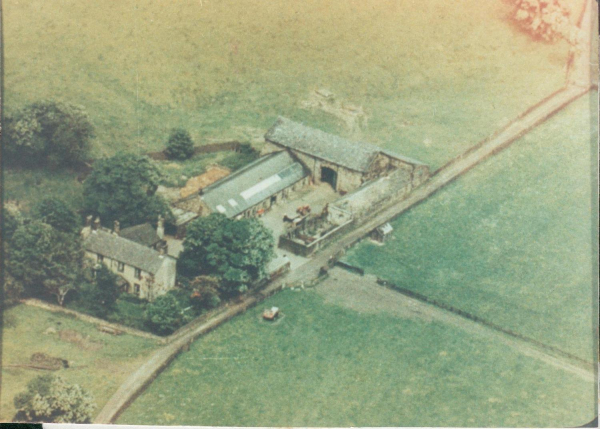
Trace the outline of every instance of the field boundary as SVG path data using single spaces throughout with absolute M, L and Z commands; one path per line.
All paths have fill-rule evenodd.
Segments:
M 593 363 L 556 347 L 541 342 L 499 325 L 486 319 L 480 317 L 472 313 L 465 311 L 446 303 L 442 302 L 406 288 L 397 285 L 387 280 L 377 277 L 377 283 L 389 289 L 413 299 L 420 301 L 438 308 L 455 314 L 462 317 L 523 341 L 530 343 L 544 350 L 553 356 L 571 360 L 581 364 L 583 369 L 593 372 L 595 367 Z
M 181 330 L 172 334 L 172 340 L 165 346 L 153 353 L 151 357 L 121 385 L 117 391 L 109 400 L 94 420 L 94 424 L 106 424 L 113 423 L 126 408 L 142 393 L 179 353 L 189 350 L 191 344 L 199 337 L 213 330 L 227 321 L 253 307 L 283 288 L 283 283 L 277 286 L 255 291 L 236 304 L 225 308 L 200 324 L 192 322 Z
M 103 326 L 119 331 L 140 337 L 157 341 L 164 342 L 167 337 L 163 337 L 147 332 L 116 323 L 107 321 L 103 319 L 96 317 L 74 310 L 66 308 L 37 299 L 29 298 L 18 301 L 22 304 L 38 308 L 56 313 L 61 313 L 71 315 L 82 321 L 94 324 L 98 327 Z
M 239 152 L 243 144 L 235 140 L 230 142 L 214 143 L 203 145 L 199 145 L 194 146 L 194 155 L 203 154 L 214 153 L 228 151 L 235 152 Z M 158 160 L 163 161 L 169 160 L 164 150 L 157 152 L 149 152 L 145 155 L 154 160 Z

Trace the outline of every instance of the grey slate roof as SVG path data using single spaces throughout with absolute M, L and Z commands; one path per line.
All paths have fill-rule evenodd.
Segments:
M 153 226 L 149 223 L 146 223 L 122 229 L 119 234 L 122 237 L 148 247 L 151 247 L 157 244 L 160 240 Z
M 233 217 L 308 176 L 309 172 L 287 151 L 280 151 L 260 158 L 241 169 L 207 187 L 203 191 L 202 199 L 214 213 L 221 213 L 229 217 Z
M 355 142 L 306 126 L 283 117 L 279 117 L 275 123 L 265 135 L 265 139 L 271 142 L 342 166 L 360 172 L 367 172 L 374 159 L 380 152 L 411 164 L 423 164 L 419 162 L 363 142 Z
M 156 274 L 168 256 L 161 257 L 158 251 L 103 230 L 92 231 L 83 242 L 84 249 L 135 267 L 152 274 Z

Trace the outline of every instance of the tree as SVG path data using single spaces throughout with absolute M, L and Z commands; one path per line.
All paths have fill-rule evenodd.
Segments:
M 11 249 L 7 259 L 7 269 L 16 281 L 20 281 L 30 294 L 48 293 L 55 296 L 61 306 L 68 292 L 75 288 L 76 280 L 82 263 L 83 253 L 79 237 L 61 232 L 49 225 L 37 220 L 20 226 L 13 235 L 11 242 Z
M 215 276 L 220 279 L 220 291 L 225 295 L 231 295 L 245 291 L 249 283 L 264 277 L 267 265 L 274 255 L 274 240 L 269 230 L 259 221 L 255 219 L 231 220 L 220 214 L 212 214 L 197 219 L 188 226 L 186 236 L 183 245 L 184 249 L 180 255 L 178 263 L 178 268 L 182 276 L 192 278 L 201 275 Z
M 156 298 L 153 302 L 149 303 L 146 309 L 146 320 L 149 326 L 158 334 L 170 334 L 189 320 L 185 317 L 183 309 L 176 298 L 173 294 L 167 293 Z
M 34 217 L 62 232 L 69 233 L 77 233 L 80 229 L 80 218 L 64 201 L 56 198 L 46 198 L 36 204 L 32 211 Z
M 217 307 L 221 301 L 219 295 L 219 290 L 220 282 L 218 278 L 213 276 L 206 276 L 205 275 L 196 277 L 186 286 L 191 292 L 190 297 L 192 304 L 197 311 Z
M 54 166 L 78 164 L 86 159 L 89 153 L 90 143 L 94 135 L 94 128 L 84 108 L 75 104 L 53 101 L 41 101 L 28 106 L 8 117 L 5 126 L 6 141 L 5 146 L 8 156 L 12 162 L 25 163 L 33 166 L 46 161 Z
M 176 128 L 171 131 L 166 147 L 165 154 L 171 159 L 182 160 L 189 159 L 194 153 L 194 144 L 189 132 L 183 129 Z
M 13 305 L 17 304 L 23 295 L 25 291 L 23 285 L 13 277 L 10 273 L 5 271 L 3 281 L 3 287 L 4 293 L 3 297 L 5 308 Z
M 50 374 L 35 377 L 28 383 L 27 390 L 16 395 L 14 399 L 14 404 L 19 416 L 29 421 L 36 421 L 60 423 L 89 423 L 93 417 L 93 413 L 96 407 L 94 400 L 90 393 L 77 384 L 69 384 L 61 377 Z
M 118 284 L 118 279 L 117 275 L 113 273 L 105 266 L 101 264 L 100 269 L 96 270 L 95 277 L 92 282 L 85 283 L 80 290 L 80 300 L 90 313 L 98 317 L 105 317 L 114 309 L 115 304 L 121 293 Z
M 14 210 L 8 209 L 5 206 L 2 210 L 2 239 L 5 243 L 11 240 L 14 233 L 23 223 L 22 217 L 19 212 Z
M 165 200 L 156 194 L 160 178 L 160 173 L 157 167 L 148 157 L 131 154 L 121 153 L 113 157 L 100 160 L 95 163 L 93 170 L 84 183 L 84 210 L 99 216 L 105 225 L 110 225 L 117 219 L 123 227 L 156 220 L 158 216 L 163 215 L 168 221 L 172 216 L 170 210 Z

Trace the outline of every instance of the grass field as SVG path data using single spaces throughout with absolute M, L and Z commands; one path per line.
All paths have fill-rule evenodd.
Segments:
M 2 344 L 2 378 L 0 410 L 0 421 L 11 421 L 15 413 L 13 402 L 14 396 L 25 388 L 29 380 L 48 371 L 8 367 L 4 365 L 17 365 L 28 364 L 32 354 L 39 352 L 69 360 L 70 368 L 60 370 L 53 373 L 63 376 L 67 381 L 79 384 L 93 394 L 99 410 L 133 370 L 139 367 L 156 345 L 153 341 L 129 335 L 113 336 L 99 332 L 94 325 L 80 321 L 72 317 L 24 305 L 20 305 L 5 311 Z M 49 327 L 56 329 L 57 333 L 44 334 Z M 64 337 L 60 339 L 61 331 Z
M 193 343 L 190 351 L 179 356 L 153 383 L 118 420 L 119 424 L 231 425 L 240 426 L 444 426 L 575 426 L 591 420 L 594 414 L 594 383 L 584 381 L 505 347 L 449 326 L 413 318 L 399 318 L 386 314 L 363 314 L 325 302 L 314 290 L 296 291 L 286 290 Z M 262 309 L 274 305 L 280 307 L 285 316 L 273 326 L 260 318 Z
M 213 139 L 248 139 L 263 134 L 280 114 L 329 131 L 375 143 L 439 166 L 563 84 L 567 45 L 535 42 L 509 22 L 510 4 L 501 0 L 486 2 L 478 0 L 413 2 L 392 0 L 281 1 L 247 0 L 242 6 L 235 0 L 186 0 L 175 3 L 126 1 L 97 2 L 90 0 L 21 1 L 10 0 L 3 3 L 5 70 L 5 107 L 8 112 L 40 98 L 59 98 L 86 106 L 96 127 L 95 156 L 111 154 L 120 149 L 142 152 L 162 149 L 172 126 L 188 128 L 198 143 Z M 336 117 L 302 109 L 301 104 L 315 88 L 329 88 L 342 101 L 362 106 L 369 118 L 368 126 L 355 136 Z M 581 0 L 570 1 L 576 9 Z
M 365 241 L 348 253 L 348 261 L 401 286 L 475 314 L 485 319 L 593 362 L 595 329 L 593 305 L 597 298 L 592 273 L 594 258 L 592 248 L 593 236 L 591 168 L 592 137 L 590 127 L 597 136 L 596 118 L 589 118 L 596 95 L 584 97 L 515 143 L 504 152 L 485 162 L 393 222 L 394 238 L 383 247 Z

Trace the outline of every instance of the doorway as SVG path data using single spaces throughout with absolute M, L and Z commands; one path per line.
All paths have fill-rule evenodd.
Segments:
M 334 190 L 337 190 L 337 172 L 334 170 L 328 167 L 321 167 L 321 181 L 324 182 L 328 183 L 332 186 Z

